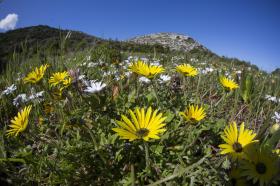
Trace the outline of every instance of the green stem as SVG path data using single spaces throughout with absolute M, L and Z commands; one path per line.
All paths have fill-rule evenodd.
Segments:
M 199 90 L 201 79 L 201 75 L 200 74 L 198 75 L 199 77 L 196 89 L 196 103 L 199 104 Z
M 103 156 L 98 150 L 99 145 L 98 144 L 94 136 L 90 130 L 91 129 L 89 129 L 85 127 L 84 127 L 89 133 L 92 139 L 93 143 L 95 147 L 95 150 L 101 159 L 104 164 L 106 164 L 106 160 Z
M 187 96 L 187 82 L 186 77 L 183 77 L 183 97 L 186 98 Z
M 145 155 L 146 167 L 147 170 L 150 170 L 150 162 L 149 151 L 149 147 L 147 142 L 144 142 L 145 151 Z
M 187 167 L 183 170 L 178 172 L 179 173 L 172 174 L 171 176 L 167 176 L 167 177 L 155 182 L 148 185 L 149 186 L 155 186 L 160 184 L 171 180 L 177 177 L 183 176 L 182 175 L 187 173 L 191 171 L 194 167 L 196 167 L 202 163 L 204 162 L 204 160 L 210 155 L 206 155 L 197 162 Z M 191 174 L 187 177 L 193 176 L 193 174 Z
M 0 163 L 2 161 L 13 162 L 26 163 L 24 159 L 18 158 L 0 158 Z
M 137 75 L 135 83 L 136 97 L 137 102 L 138 101 L 139 93 L 139 76 Z
M 159 103 L 159 99 L 157 93 L 156 83 L 155 82 L 153 78 L 152 83 L 152 85 L 155 97 L 156 97 L 157 105 L 158 107 Z
M 135 170 L 133 162 L 131 165 L 131 176 L 132 186 L 135 186 Z
M 214 106 L 215 107 L 217 107 L 222 100 L 224 100 L 224 99 L 226 95 L 226 93 L 223 94 L 223 95 L 217 102 Z
M 239 95 L 237 91 L 235 91 L 234 105 L 231 110 L 230 113 L 231 113 L 231 117 L 233 120 L 238 106 L 238 95 Z

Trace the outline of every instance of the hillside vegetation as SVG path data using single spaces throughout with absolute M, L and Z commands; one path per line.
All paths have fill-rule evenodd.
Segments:
M 68 32 L 64 32 L 60 37 L 58 50 L 47 50 L 48 46 L 38 45 L 36 50 L 31 54 L 27 45 L 6 58 L 7 64 L 0 77 L 0 185 L 181 185 L 279 185 L 280 161 L 279 141 L 280 137 L 279 123 L 280 119 L 280 80 L 278 75 L 264 73 L 248 63 L 237 60 L 218 56 L 206 50 L 194 49 L 188 52 L 176 51 L 157 45 L 142 45 L 117 41 L 95 40 L 96 45 L 85 47 L 81 50 L 68 50 L 72 35 L 66 38 Z

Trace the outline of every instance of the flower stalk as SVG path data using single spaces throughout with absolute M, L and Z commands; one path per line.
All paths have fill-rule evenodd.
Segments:
M 146 168 L 148 170 L 150 170 L 150 160 L 149 151 L 149 147 L 147 142 L 144 142 L 145 154 Z
M 154 79 L 152 79 L 152 86 L 155 97 L 156 97 L 156 101 L 157 105 L 159 104 L 159 100 L 157 92 L 157 88 L 156 83 Z
M 135 168 L 133 162 L 130 166 L 131 172 L 131 185 L 134 186 L 135 186 Z

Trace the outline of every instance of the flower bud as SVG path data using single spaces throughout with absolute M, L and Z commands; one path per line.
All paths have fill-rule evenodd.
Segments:
M 280 129 L 280 125 L 277 123 L 275 123 L 275 124 L 271 126 L 270 131 L 271 134 L 273 134 L 279 130 Z

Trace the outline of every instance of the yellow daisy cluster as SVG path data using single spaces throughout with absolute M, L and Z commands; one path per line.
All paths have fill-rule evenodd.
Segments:
M 49 66 L 48 64 L 44 64 L 46 65 L 42 65 L 38 68 L 37 66 L 35 69 L 35 70 L 31 72 L 23 79 L 24 83 L 32 83 L 34 84 L 38 82 L 42 79 L 44 75 L 46 70 Z
M 162 113 L 157 114 L 159 110 L 156 110 L 153 112 L 151 107 L 148 108 L 146 112 L 144 108 L 137 108 L 133 111 L 129 109 L 130 119 L 124 115 L 121 115 L 122 120 L 115 120 L 118 127 L 111 129 L 119 135 L 121 139 L 126 139 L 132 141 L 138 139 L 142 139 L 146 141 L 150 139 L 159 139 L 158 134 L 162 133 L 167 129 L 163 128 L 166 125 L 163 123 L 166 117 L 162 117 Z M 147 78 L 154 78 L 158 74 L 164 72 L 164 68 L 160 66 L 156 66 L 147 64 L 140 60 L 136 61 L 138 62 L 134 62 L 129 66 L 129 70 Z M 198 122 L 206 116 L 204 108 L 202 107 L 192 105 L 187 108 L 185 112 L 179 112 L 187 121 L 194 122 Z M 198 70 L 189 65 L 183 65 L 177 66 L 177 71 L 182 73 L 187 76 L 194 76 L 198 74 Z
M 230 170 L 229 174 L 230 182 L 233 184 L 231 185 L 242 186 L 246 186 L 246 181 L 242 176 L 240 170 L 235 167 L 234 167 Z
M 226 127 L 221 137 L 226 143 L 218 146 L 221 148 L 221 154 L 229 154 L 233 161 L 238 160 L 242 163 L 238 165 L 237 163 L 238 167 L 233 168 L 235 173 L 233 174 L 235 178 L 234 179 L 237 183 L 248 185 L 248 180 L 253 182 L 253 184 L 264 185 L 269 185 L 279 170 L 279 157 L 277 157 L 277 154 L 266 148 L 259 145 L 258 140 L 255 139 L 256 135 L 252 130 L 245 129 L 244 122 L 242 122 L 238 131 L 236 122 L 232 122 L 229 126 Z
M 224 155 L 226 154 L 230 156 L 231 160 L 240 162 L 240 167 L 231 168 L 230 177 L 235 180 L 240 184 L 246 184 L 246 180 L 242 178 L 250 179 L 254 184 L 258 182 L 261 185 L 267 185 L 277 173 L 278 168 L 276 167 L 278 159 L 279 150 L 272 152 L 260 147 L 256 148 L 258 141 L 256 138 L 257 134 L 250 130 L 245 128 L 244 121 L 238 129 L 237 122 L 233 122 L 226 126 L 221 135 L 221 137 L 225 143 L 218 145 L 221 150 L 220 154 Z M 123 114 L 120 116 L 121 120 L 115 120 L 116 125 L 117 126 L 111 129 L 122 139 L 131 141 L 138 140 L 149 141 L 155 139 L 160 139 L 160 136 L 167 130 L 165 121 L 167 117 L 166 117 L 156 109 L 141 107 L 143 108 L 136 107 L 134 110 L 128 109 L 128 116 Z M 25 107 L 12 119 L 7 132 L 7 136 L 18 136 L 21 132 L 25 131 L 27 127 L 32 106 Z M 57 72 L 52 74 L 48 81 L 51 88 L 54 88 L 54 95 L 60 97 L 62 94 L 63 90 L 71 85 L 73 80 L 67 71 Z M 166 70 L 161 66 L 151 65 L 139 60 L 133 63 L 129 66 L 129 70 L 140 75 L 150 79 Z M 189 105 L 184 111 L 179 113 L 186 121 L 192 124 L 198 123 L 206 117 L 205 107 L 197 105 Z M 24 83 L 37 83 L 42 79 L 49 65 L 43 65 L 31 72 L 23 79 Z M 176 66 L 176 71 L 186 76 L 193 77 L 198 75 L 198 70 L 194 67 L 188 64 L 184 64 Z M 222 75 L 219 79 L 222 86 L 227 90 L 231 91 L 236 89 L 239 87 L 236 82 Z M 44 112 L 49 115 L 54 109 L 51 104 L 45 104 Z M 43 118 L 39 118 L 38 123 L 42 123 Z
M 270 151 L 264 147 L 260 147 L 259 145 L 254 145 L 256 146 L 251 146 L 247 153 L 248 159 L 249 160 L 242 160 L 241 163 L 240 171 L 242 176 L 247 177 L 247 179 L 252 180 L 253 184 L 255 184 L 258 182 L 260 186 L 269 185 L 270 185 L 272 178 L 273 178 L 278 175 L 277 174 L 279 170 L 279 158 L 274 154 Z
M 165 71 L 165 69 L 161 66 L 151 65 L 144 62 L 140 60 L 134 62 L 129 66 L 129 70 L 132 72 L 150 79 L 155 77 L 157 75 Z M 194 67 L 189 64 L 182 64 L 177 66 L 176 67 L 176 71 L 180 73 L 185 76 L 192 77 L 197 76 L 198 74 L 198 70 Z M 223 87 L 227 90 L 232 91 L 235 89 L 239 88 L 239 85 L 234 81 L 224 76 L 221 76 L 219 79 L 220 82 Z
M 155 77 L 156 75 L 161 73 L 164 72 L 164 68 L 161 66 L 159 66 L 147 64 L 144 62 L 140 60 L 136 61 L 138 62 L 134 62 L 129 66 L 129 70 L 140 75 L 150 79 Z
M 221 154 L 229 154 L 234 160 L 239 159 L 246 158 L 246 154 L 244 153 L 246 149 L 247 145 L 258 141 L 253 139 L 257 136 L 255 132 L 254 134 L 252 130 L 244 129 L 244 121 L 240 126 L 240 130 L 238 131 L 236 122 L 232 122 L 230 125 L 225 128 L 224 132 L 221 136 L 221 138 L 227 143 L 218 146 L 222 149 Z

